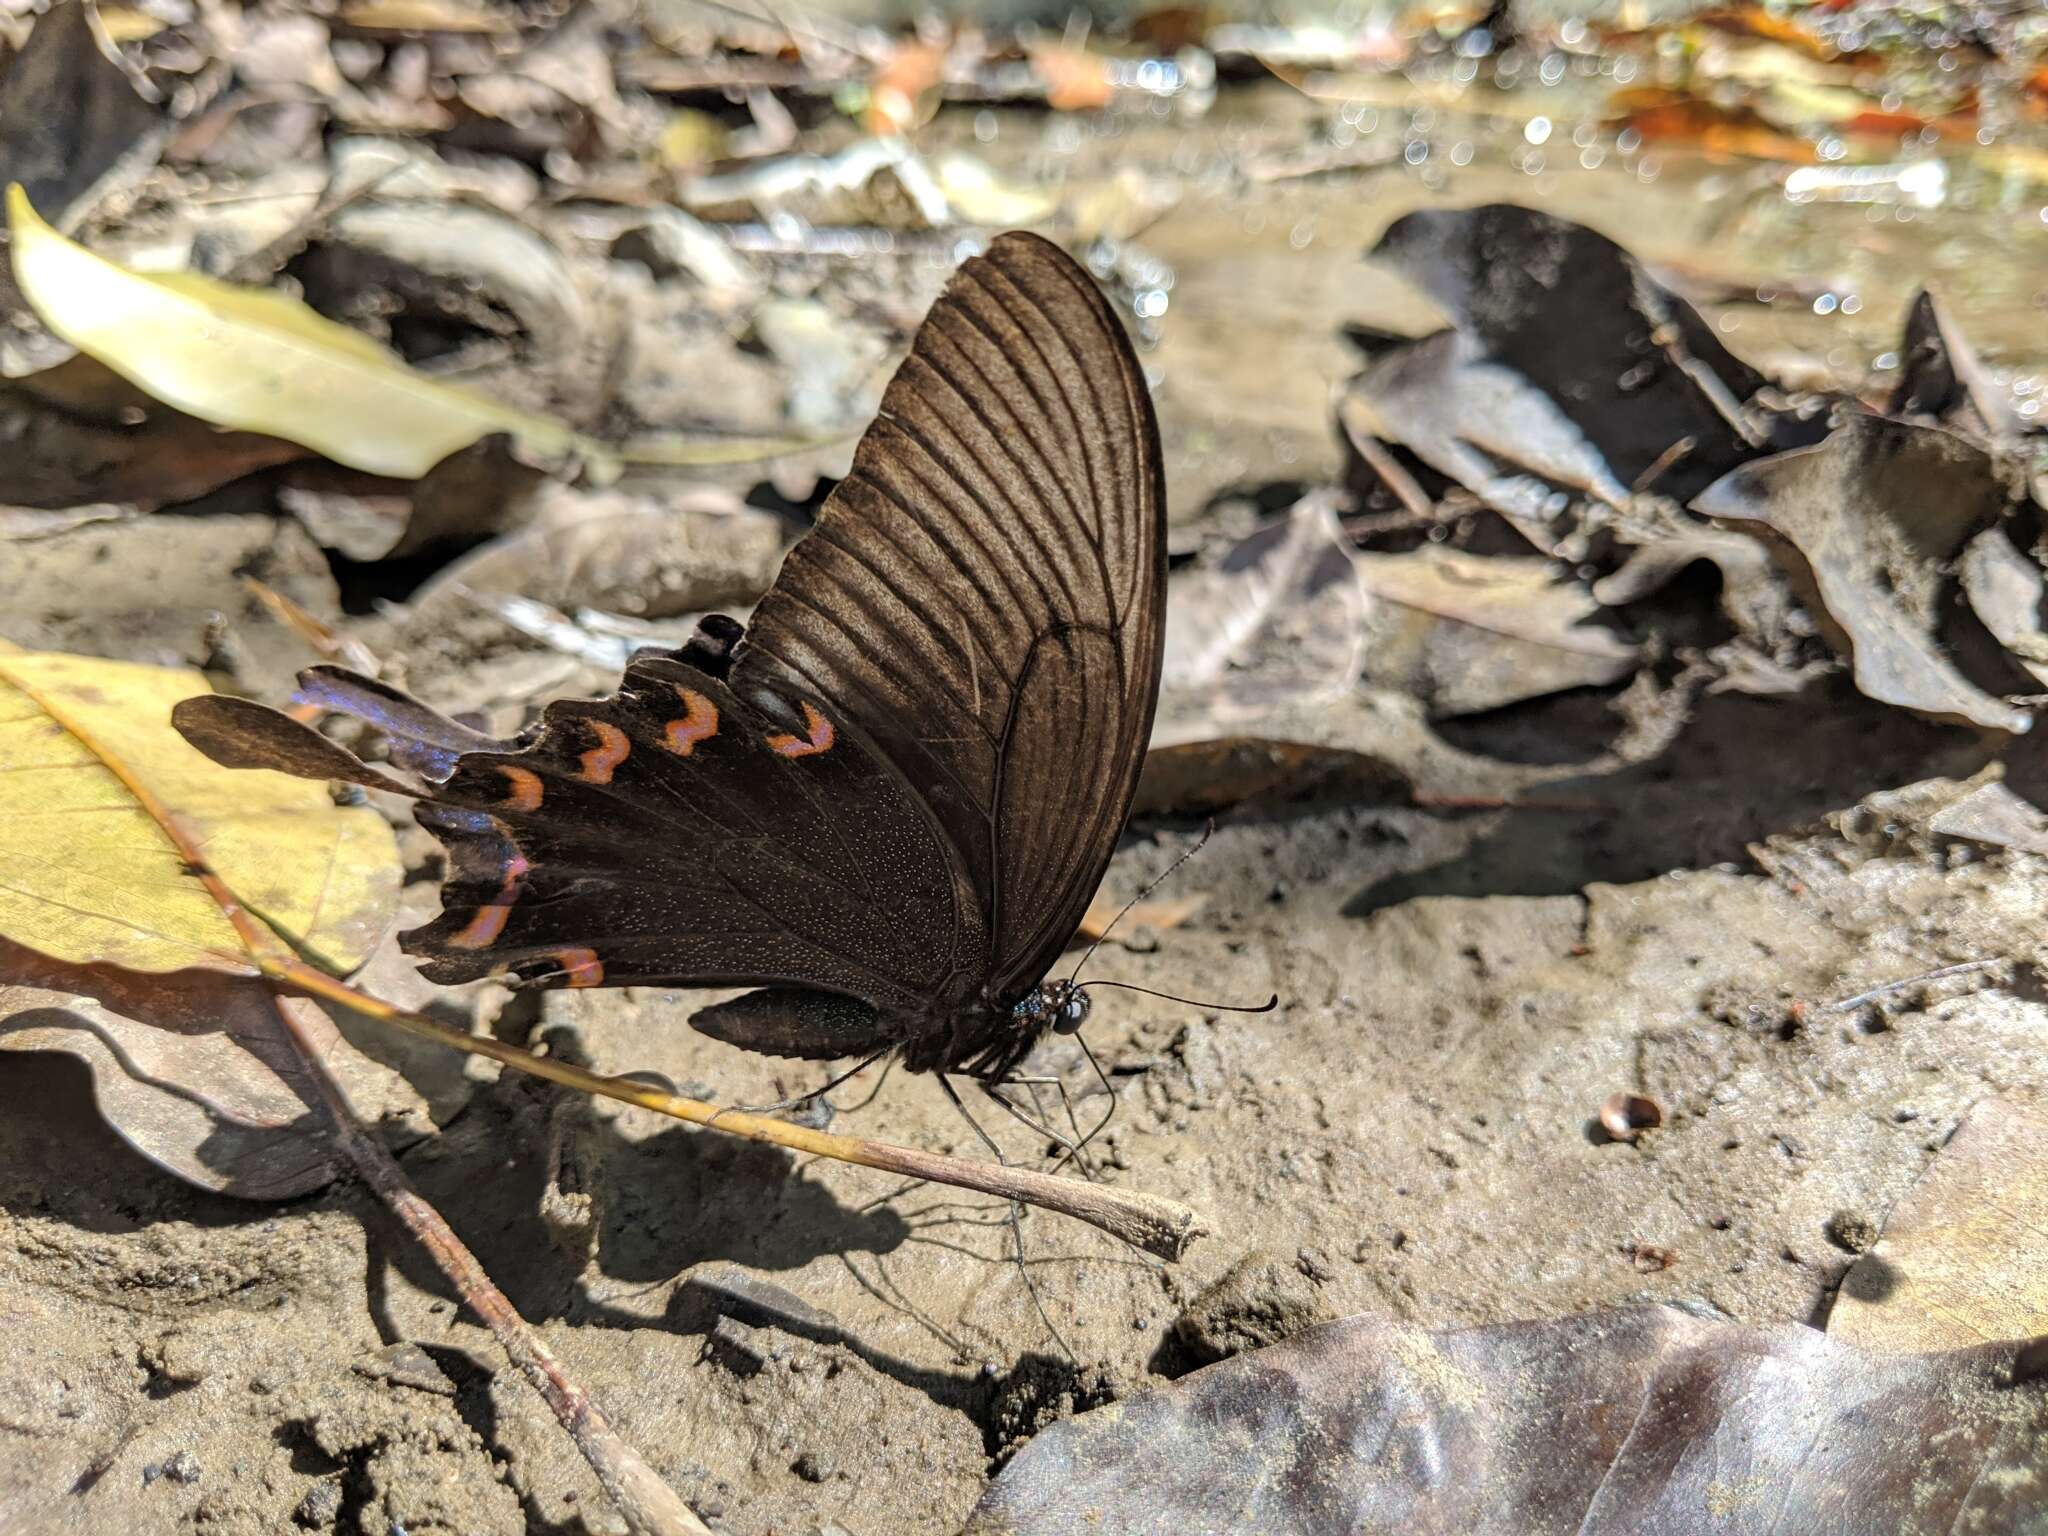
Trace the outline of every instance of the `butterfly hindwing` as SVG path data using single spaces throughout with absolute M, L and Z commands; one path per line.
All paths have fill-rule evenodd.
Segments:
M 958 916 L 949 853 L 898 779 L 860 738 L 815 701 L 760 692 L 745 700 L 728 683 L 672 659 L 636 660 L 613 699 L 551 705 L 535 742 L 517 753 L 470 753 L 420 816 L 449 847 L 443 916 L 403 937 L 433 980 L 460 981 L 503 969 L 559 985 L 796 982 L 900 1004 L 939 984 L 950 966 L 979 964 L 978 955 L 956 956 L 931 936 L 976 932 Z

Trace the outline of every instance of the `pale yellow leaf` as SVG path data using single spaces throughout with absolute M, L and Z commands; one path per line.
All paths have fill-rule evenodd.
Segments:
M 184 861 L 143 797 L 174 817 L 241 903 L 322 968 L 344 974 L 364 962 L 390 921 L 400 879 L 392 830 L 373 809 L 336 807 L 324 786 L 277 774 L 229 774 L 186 744 L 168 723 L 174 703 L 208 689 L 198 672 L 47 653 L 0 651 L 0 899 L 0 936 L 64 961 L 160 972 L 192 967 L 247 971 L 243 945 L 218 906 Z
M 1967 1348 L 1991 1340 L 2026 1339 L 2048 1334 L 2048 1134 L 2048 1102 L 2036 1097 L 2007 1097 L 1982 1100 L 1889 1217 L 1880 1240 L 1851 1267 L 1840 1288 L 1827 1325 L 1829 1334 L 1865 1348 L 1909 1352 Z
M 37 214 L 18 185 L 9 187 L 8 206 L 14 272 L 19 289 L 52 332 L 165 403 L 215 425 L 281 437 L 366 472 L 413 479 L 424 474 L 446 456 L 496 432 L 510 434 L 536 457 L 560 457 L 582 445 L 567 424 L 500 404 L 473 392 L 421 376 L 371 340 L 278 293 L 226 284 L 195 273 L 144 274 L 107 261 L 57 233 Z

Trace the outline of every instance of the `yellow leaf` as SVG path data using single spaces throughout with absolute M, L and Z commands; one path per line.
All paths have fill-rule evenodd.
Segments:
M 383 32 L 507 33 L 516 29 L 508 17 L 461 0 L 354 0 L 342 8 L 339 19 L 344 25 L 357 30 Z
M 1914 1352 L 1967 1348 L 1990 1340 L 2033 1338 L 2048 1332 L 2048 1234 L 2039 1217 L 2048 1196 L 2048 1101 L 2034 1095 L 1983 1099 L 1888 1217 L 1881 1239 L 1857 1260 L 1843 1280 L 1827 1324 L 1828 1334 L 1867 1349 Z
M 240 903 L 315 963 L 340 974 L 366 961 L 393 915 L 400 876 L 395 841 L 384 819 L 372 809 L 337 807 L 324 786 L 271 773 L 230 774 L 187 745 L 169 725 L 172 705 L 207 688 L 198 672 L 47 653 L 0 651 L 0 902 L 0 935 L 59 960 L 155 972 L 189 968 L 250 972 L 245 946 L 214 899 L 186 865 L 153 811 L 171 814 Z
M 565 423 L 503 405 L 461 388 L 422 377 L 369 339 L 278 293 L 226 284 L 196 273 L 142 274 L 98 257 L 50 228 L 16 184 L 7 193 L 16 284 L 51 331 L 163 402 L 215 425 L 281 437 L 365 472 L 416 479 L 450 454 L 488 435 L 507 432 L 537 457 L 556 457 L 584 445 Z

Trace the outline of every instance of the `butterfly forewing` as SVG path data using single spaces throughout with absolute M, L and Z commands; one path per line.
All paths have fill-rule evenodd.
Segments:
M 835 703 L 921 790 L 987 908 L 994 939 L 986 987 L 1005 996 L 1033 985 L 1069 938 L 1101 878 L 1127 815 L 1156 700 L 1163 633 L 1164 495 L 1157 427 L 1137 363 L 1122 329 L 1090 279 L 1051 244 L 1012 234 L 962 269 L 929 316 L 842 483 L 757 609 L 734 673 L 778 669 Z

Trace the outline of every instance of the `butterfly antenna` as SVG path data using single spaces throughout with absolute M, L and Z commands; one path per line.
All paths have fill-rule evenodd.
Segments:
M 1256 1014 L 1270 1012 L 1277 1008 L 1279 1000 L 1276 992 L 1263 1005 L 1235 1005 L 1177 995 L 1125 982 L 1098 980 L 1080 984 L 1079 990 L 1086 991 L 1093 988 L 1118 988 L 1188 1005 L 1196 1008 Z
M 1161 873 L 1143 887 L 1138 893 L 1128 900 L 1091 944 L 1076 965 L 1068 980 L 1072 985 L 1093 954 L 1128 913 L 1205 847 L 1214 831 L 1213 816 L 1206 823 L 1200 839 L 1178 857 Z

